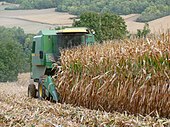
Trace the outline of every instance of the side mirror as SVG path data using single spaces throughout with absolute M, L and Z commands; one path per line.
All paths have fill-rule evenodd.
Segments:
M 43 59 L 43 51 L 39 51 L 40 57 L 40 59 Z

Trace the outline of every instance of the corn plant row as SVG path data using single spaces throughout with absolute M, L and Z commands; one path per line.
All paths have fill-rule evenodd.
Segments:
M 74 48 L 74 49 L 62 51 L 61 61 L 62 65 L 62 72 L 57 74 L 56 87 L 60 94 L 62 103 L 67 103 L 92 109 L 103 110 L 110 112 L 116 111 L 137 114 L 158 116 L 170 118 L 170 33 L 166 33 L 161 35 L 156 38 L 139 39 L 114 41 L 106 42 L 103 44 L 96 44 L 92 46 Z

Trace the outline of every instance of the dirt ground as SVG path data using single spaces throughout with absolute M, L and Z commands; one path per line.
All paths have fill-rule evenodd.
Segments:
M 55 12 L 55 8 L 50 8 L 52 9 L 33 10 L 14 10 L 16 11 L 8 10 L 0 10 L 0 24 L 1 26 L 10 27 L 8 28 L 14 27 L 14 26 L 23 28 L 26 33 L 33 33 L 35 34 L 39 32 L 40 30 L 45 29 L 54 29 L 55 27 L 62 26 L 71 26 L 73 22 L 72 18 L 76 17 L 67 13 L 65 13 Z
M 166 32 L 168 28 L 169 30 L 170 28 L 170 16 L 166 16 L 166 17 L 161 18 L 148 22 L 150 28 L 152 33 L 159 33 Z M 144 23 L 136 22 L 136 19 L 141 15 L 139 14 L 132 14 L 128 15 L 124 15 L 122 16 L 124 19 L 126 23 L 128 31 L 130 31 L 132 33 L 136 33 L 137 31 L 137 29 L 143 29 L 144 25 Z
M 12 82 L 0 83 L 0 93 L 2 94 L 9 95 L 22 96 L 20 95 L 26 96 L 27 91 L 27 87 L 29 83 L 30 74 L 28 73 L 23 73 L 25 74 L 20 74 L 18 77 L 18 81 L 16 82 Z M 18 93 L 19 91 L 19 95 Z
M 52 24 L 59 25 L 68 25 L 66 24 L 70 25 L 72 22 L 72 20 L 70 18 L 76 17 L 73 15 L 71 15 L 67 13 L 55 12 L 55 8 L 49 8 L 51 9 L 47 9 L 35 10 L 37 9 L 31 10 L 17 10 L 11 11 L 7 10 L 1 11 L 0 16 L 1 17 L 14 19 L 23 20 L 34 22 L 48 24 L 54 25 Z

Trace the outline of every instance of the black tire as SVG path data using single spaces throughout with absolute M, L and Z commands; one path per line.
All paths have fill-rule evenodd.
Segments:
M 29 84 L 28 89 L 28 97 L 35 98 L 36 96 L 36 88 L 34 84 Z

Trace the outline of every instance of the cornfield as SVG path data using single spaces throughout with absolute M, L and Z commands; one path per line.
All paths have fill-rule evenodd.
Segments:
M 81 107 L 73 106 L 69 104 L 51 103 L 50 101 L 43 101 L 38 99 L 28 98 L 27 95 L 27 89 L 29 82 L 30 74 L 28 73 L 18 75 L 18 81 L 14 82 L 0 83 L 0 127 L 57 127 L 107 127 L 135 127 L 139 126 L 142 127 L 170 127 L 170 119 L 157 117 L 153 117 L 148 115 L 145 117 L 141 115 L 136 116 L 132 115 L 128 115 L 127 112 L 123 113 L 115 112 L 110 113 L 104 111 L 92 110 L 85 108 Z
M 126 112 L 130 114 L 138 114 L 155 116 L 164 117 L 170 118 L 170 32 L 165 34 L 161 34 L 160 36 L 143 39 L 135 39 L 131 40 L 129 39 L 121 41 L 114 41 L 106 42 L 102 44 L 96 44 L 92 46 L 84 46 L 76 48 L 69 50 L 63 50 L 61 57 L 62 68 L 62 72 L 57 74 L 56 87 L 61 96 L 61 103 L 67 103 L 72 104 L 76 106 L 82 106 L 91 109 L 103 110 L 108 112 L 112 112 L 116 111 L 121 112 Z

